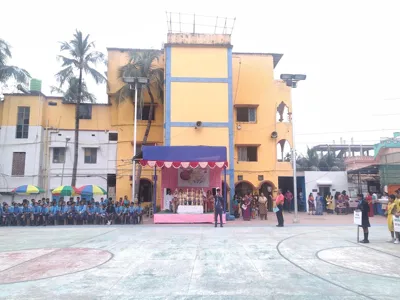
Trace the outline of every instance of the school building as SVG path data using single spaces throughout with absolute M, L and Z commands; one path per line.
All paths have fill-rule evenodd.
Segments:
M 167 42 L 160 51 L 159 67 L 164 69 L 164 96 L 155 100 L 153 116 L 149 115 L 150 101 L 149 96 L 145 91 L 142 119 L 138 121 L 137 139 L 139 146 L 143 138 L 148 118 L 153 119 L 147 145 L 196 145 L 223 146 L 227 148 L 229 164 L 227 182 L 231 197 L 235 193 L 270 191 L 281 181 L 292 177 L 292 169 L 288 153 L 292 144 L 291 103 L 291 91 L 282 80 L 274 80 L 274 69 L 282 58 L 282 54 L 268 53 L 235 52 L 229 34 L 179 34 L 169 33 Z M 45 96 L 40 90 L 32 90 L 27 94 L 8 94 L 0 105 L 0 195 L 7 196 L 13 188 L 23 184 L 34 184 L 44 188 L 47 192 L 61 184 L 70 185 L 72 171 L 75 104 L 65 103 L 62 98 Z M 82 104 L 80 125 L 78 174 L 77 185 L 96 184 L 108 189 L 111 196 L 118 198 L 132 193 L 132 172 L 134 104 L 131 99 L 122 100 L 116 98 L 116 93 L 124 84 L 119 76 L 119 68 L 127 64 L 131 51 L 147 51 L 138 49 L 108 48 L 108 86 L 109 104 Z M 143 168 L 140 181 L 139 196 L 143 201 L 152 201 L 153 170 Z M 160 203 L 162 194 L 160 180 L 158 180 L 157 202 Z

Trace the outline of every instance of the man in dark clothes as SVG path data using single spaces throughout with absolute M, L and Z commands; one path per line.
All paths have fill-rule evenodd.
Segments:
M 361 216 L 362 222 L 361 228 L 362 226 L 364 233 L 364 240 L 360 241 L 360 243 L 369 243 L 368 236 L 369 232 L 368 228 L 370 227 L 369 217 L 368 214 L 370 210 L 370 207 L 368 203 L 364 198 L 362 194 L 358 194 L 358 200 L 360 201 L 358 205 L 358 209 L 360 209 L 362 213 L 362 218 Z
M 217 222 L 218 216 L 219 214 L 220 222 L 220 227 L 223 227 L 222 214 L 223 214 L 224 202 L 224 198 L 222 197 L 220 189 L 218 188 L 216 192 L 217 192 L 216 196 L 214 197 L 215 201 L 214 205 L 215 209 L 215 227 L 217 227 Z

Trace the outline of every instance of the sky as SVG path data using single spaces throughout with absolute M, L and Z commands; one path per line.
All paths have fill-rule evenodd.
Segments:
M 49 86 L 55 85 L 54 74 L 61 68 L 55 57 L 59 52 L 59 42 L 71 39 L 76 28 L 92 36 L 98 50 L 106 52 L 106 47 L 137 48 L 149 48 L 160 49 L 165 41 L 168 30 L 166 12 L 194 13 L 199 15 L 229 17 L 236 17 L 232 36 L 233 52 L 268 52 L 285 54 L 274 72 L 277 79 L 281 73 L 301 73 L 307 75 L 307 80 L 300 83 L 292 95 L 297 149 L 304 153 L 307 146 L 344 141 L 356 144 L 376 144 L 381 137 L 390 137 L 395 130 L 400 131 L 399 121 L 400 115 L 400 44 L 399 37 L 400 19 L 398 15 L 400 2 L 393 0 L 338 0 L 334 1 L 316 0 L 269 0 L 259 1 L 215 0 L 189 1 L 172 0 L 132 1 L 119 0 L 109 1 L 73 0 L 65 1 L 22 0 L 18 1 L 5 1 L 1 4 L 2 16 L 0 36 L 12 45 L 13 57 L 11 63 L 27 69 L 33 77 L 43 80 L 43 92 L 49 95 Z M 96 86 L 89 81 L 89 88 L 97 97 L 99 101 L 106 101 L 105 86 Z

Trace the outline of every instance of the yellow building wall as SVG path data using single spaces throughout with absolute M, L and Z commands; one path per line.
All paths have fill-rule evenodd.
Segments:
M 134 104 L 130 97 L 121 102 L 116 99 L 115 94 L 124 84 L 119 77 L 119 69 L 128 63 L 130 50 L 128 49 L 108 49 L 108 93 L 110 97 L 111 105 L 109 112 L 110 117 L 111 129 L 118 132 L 116 188 L 116 194 L 117 198 L 127 195 L 131 199 L 132 189 L 132 181 L 129 179 L 132 174 L 133 141 L 134 125 Z M 156 104 L 155 108 L 155 119 L 152 123 L 147 143 L 162 145 L 163 141 L 164 108 L 163 99 L 155 99 Z M 140 144 L 143 139 L 147 125 L 147 121 L 138 120 L 137 127 L 137 143 Z M 148 179 L 153 182 L 154 171 L 146 167 L 142 169 L 141 178 Z M 157 172 L 158 176 L 157 189 L 157 205 L 161 204 L 161 196 L 159 192 L 161 188 L 160 172 Z M 144 97 L 144 103 L 150 103 L 150 99 L 146 90 L 143 95 Z M 162 54 L 157 62 L 154 64 L 164 66 L 164 59 Z
M 43 96 L 38 96 L 18 95 L 14 94 L 12 95 L 6 95 L 4 100 L 2 104 L 2 112 L 1 110 L 2 118 L 2 126 L 16 126 L 17 120 L 18 107 L 23 106 L 30 107 L 30 115 L 29 126 L 42 126 L 43 110 L 44 105 L 46 98 Z
M 198 121 L 207 122 L 228 122 L 228 87 L 227 83 L 212 83 L 172 82 L 171 87 L 171 122 L 194 122 Z
M 268 181 L 277 187 L 278 183 L 278 176 L 288 176 L 287 168 L 287 164 L 277 162 L 277 153 L 276 144 L 282 138 L 286 138 L 291 145 L 291 124 L 277 123 L 277 107 L 281 101 L 285 101 L 291 108 L 290 97 L 290 89 L 283 84 L 274 80 L 273 73 L 273 57 L 269 55 L 249 54 L 237 54 L 233 53 L 232 63 L 233 75 L 233 92 L 235 105 L 252 105 L 257 107 L 256 114 L 256 123 L 249 123 L 237 122 L 236 113 L 238 109 L 234 108 L 234 136 L 235 152 L 234 156 L 235 162 L 235 184 L 240 183 L 237 181 L 238 175 L 243 175 L 243 180 L 252 183 L 256 193 L 263 181 L 258 181 L 258 175 L 264 175 L 264 181 Z M 237 147 L 241 145 L 258 145 L 258 162 L 239 162 Z M 278 139 L 271 138 L 271 134 L 274 130 L 278 132 Z
M 178 47 L 174 46 L 171 50 L 171 77 L 191 77 L 214 78 L 227 78 L 228 74 L 227 55 L 227 48 L 207 47 Z

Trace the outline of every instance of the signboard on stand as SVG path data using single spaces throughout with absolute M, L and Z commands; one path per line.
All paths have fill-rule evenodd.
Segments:
M 361 226 L 362 224 L 362 212 L 360 211 L 354 211 L 354 224 Z
M 395 216 L 393 217 L 394 231 L 396 232 L 400 232 L 400 217 L 395 217 Z

